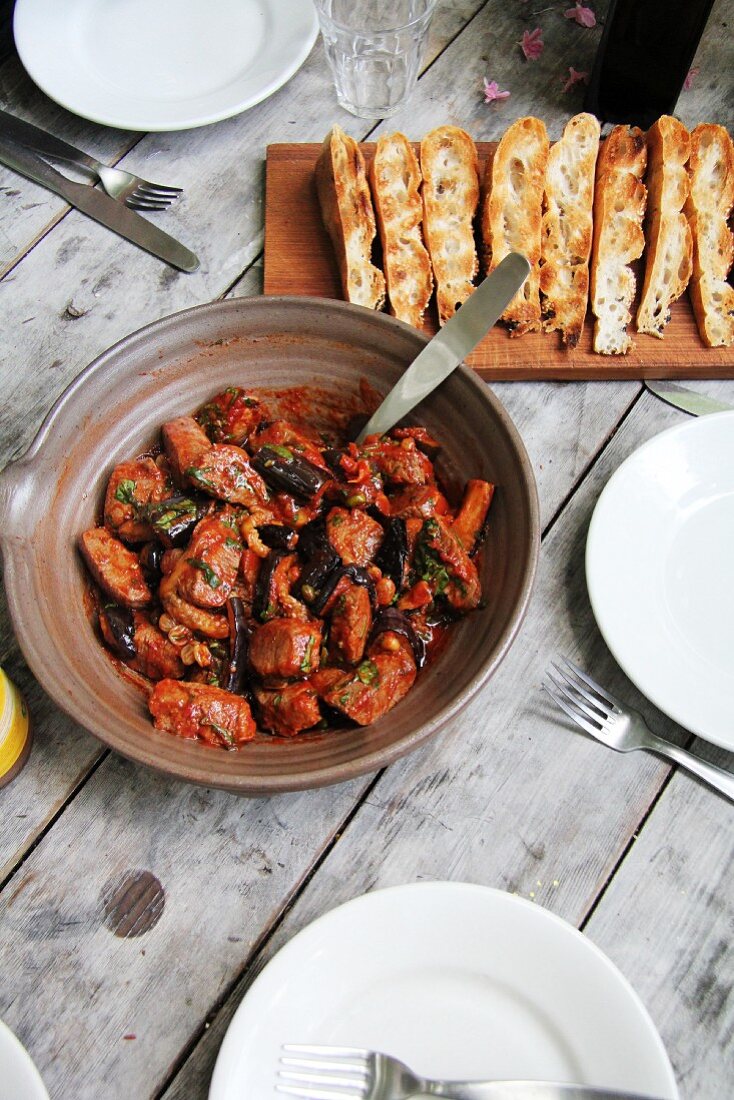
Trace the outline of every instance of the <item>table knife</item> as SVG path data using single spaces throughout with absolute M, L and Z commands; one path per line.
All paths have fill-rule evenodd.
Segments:
M 646 388 L 659 398 L 675 407 L 692 415 L 704 415 L 712 413 L 731 410 L 733 406 L 723 403 L 671 382 L 665 381 L 645 381 Z
M 175 267 L 186 272 L 194 272 L 199 266 L 199 260 L 189 249 L 138 214 L 92 186 L 74 182 L 52 167 L 38 154 L 25 148 L 6 136 L 0 136 L 0 162 L 27 178 L 57 194 L 70 204 L 109 229 Z
M 458 310 L 422 350 L 389 393 L 361 431 L 355 442 L 360 443 L 370 434 L 384 434 L 445 379 L 474 348 L 493 326 L 522 285 L 530 272 L 530 263 L 520 253 L 509 253 L 498 266 L 473 292 Z

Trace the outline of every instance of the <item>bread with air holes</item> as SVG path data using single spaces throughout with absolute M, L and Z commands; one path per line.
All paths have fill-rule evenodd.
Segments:
M 508 128 L 487 161 L 484 180 L 484 194 L 480 229 L 484 274 L 490 274 L 508 253 L 516 251 L 524 255 L 531 265 L 530 275 L 500 318 L 514 337 L 541 329 L 539 289 L 539 273 L 541 253 L 541 221 L 545 174 L 549 150 L 549 140 L 544 122 L 532 117 L 520 118 Z
M 587 309 L 589 289 L 589 267 L 593 230 L 593 204 L 596 160 L 598 155 L 600 128 L 598 120 L 592 114 L 580 113 L 571 118 L 565 128 L 561 139 L 551 146 L 546 169 L 541 234 L 541 252 L 539 281 L 542 327 L 545 332 L 559 331 L 564 346 L 575 348 L 580 338 Z
M 473 221 L 479 201 L 479 175 L 477 151 L 473 139 L 462 129 L 447 125 L 435 129 L 425 136 L 420 146 L 420 163 L 423 180 L 424 233 L 434 273 L 439 320 L 443 325 L 474 290 L 473 280 L 478 270 L 478 260 L 474 238 Z
M 648 193 L 645 232 L 646 237 L 644 282 L 637 318 L 637 331 L 661 338 L 670 319 L 670 305 L 682 295 L 688 284 L 692 269 L 692 234 L 686 215 L 682 212 L 689 193 L 689 182 L 686 167 L 690 152 L 690 136 L 685 126 L 672 116 L 661 116 L 647 131 L 648 165 L 646 184 Z
M 708 347 L 729 346 L 734 342 L 734 289 L 728 281 L 734 258 L 734 237 L 728 225 L 734 202 L 734 146 L 726 128 L 717 125 L 701 124 L 691 132 L 691 149 L 689 163 L 690 190 L 685 209 L 691 227 L 693 242 L 693 269 L 689 291 L 701 339 Z
M 417 158 L 410 143 L 402 133 L 397 132 L 378 138 L 369 176 L 382 251 L 383 271 L 386 279 L 389 311 L 395 316 L 415 326 L 420 326 L 433 289 L 433 280 L 431 262 L 423 240 L 423 207 L 420 192 L 422 178 Z
M 372 263 L 371 254 L 376 231 L 375 217 L 362 154 L 357 143 L 338 126 L 334 126 L 324 140 L 315 168 L 315 180 L 323 221 L 333 243 L 340 273 L 344 296 L 349 301 L 369 308 L 381 310 L 385 302 L 385 279 L 382 271 Z
M 645 135 L 639 128 L 622 125 L 614 127 L 601 146 L 597 162 L 594 201 L 594 227 L 591 272 L 591 307 L 595 317 L 593 351 L 607 355 L 627 353 L 632 346 L 632 339 L 628 332 L 636 289 L 636 278 L 631 264 L 642 255 L 645 243 L 642 225 L 646 207 L 646 188 L 642 182 L 647 160 Z

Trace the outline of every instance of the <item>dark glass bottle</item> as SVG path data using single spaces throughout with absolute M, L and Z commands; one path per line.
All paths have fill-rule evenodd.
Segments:
M 672 113 L 695 54 L 714 0 L 611 0 L 583 107 L 605 122 L 626 122 L 646 128 L 661 115 Z

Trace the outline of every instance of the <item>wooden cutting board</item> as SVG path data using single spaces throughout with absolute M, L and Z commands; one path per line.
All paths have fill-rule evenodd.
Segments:
M 497 325 L 466 361 L 483 377 L 496 380 L 517 379 L 569 380 L 665 378 L 734 378 L 734 347 L 709 349 L 701 343 L 687 296 L 672 306 L 672 317 L 662 340 L 635 333 L 635 347 L 625 356 L 600 356 L 592 351 L 592 316 L 587 317 L 580 343 L 573 351 L 562 347 L 557 334 L 529 334 L 515 339 Z M 267 147 L 264 270 L 264 293 L 272 295 L 306 295 L 342 299 L 340 280 L 329 237 L 322 225 L 312 174 L 320 144 L 272 144 Z M 426 318 L 425 331 L 433 334 L 438 328 L 433 303 Z M 482 168 L 492 144 L 477 143 Z M 361 146 L 368 164 L 373 154 L 374 145 L 369 142 Z

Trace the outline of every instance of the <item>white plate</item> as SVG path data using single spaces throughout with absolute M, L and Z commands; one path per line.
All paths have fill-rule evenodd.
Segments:
M 399 1057 L 421 1074 L 443 1077 L 559 1079 L 645 1092 L 673 1100 L 678 1094 L 670 1064 L 654 1025 L 633 989 L 605 956 L 572 926 L 525 899 L 477 885 L 450 883 L 421 883 L 374 891 L 332 910 L 296 935 L 270 962 L 254 982 L 230 1023 L 215 1068 L 208 1100 L 277 1099 L 276 1072 L 282 1043 L 333 1043 L 378 1049 Z
M 586 575 L 592 608 L 604 639 L 620 666 L 646 697 L 683 727 L 723 747 L 734 750 L 734 455 L 734 412 L 724 412 L 693 419 L 656 436 L 633 453 L 615 472 L 599 497 L 590 525 L 586 551 Z
M 0 1020 L 0 1100 L 49 1100 L 48 1094 L 37 1070 L 26 1050 L 8 1027 Z
M 302 66 L 315 41 L 319 26 L 311 0 L 177 0 L 167 3 L 132 0 L 17 0 L 14 18 L 15 42 L 22 62 L 34 82 L 55 101 L 76 114 L 107 126 L 140 131 L 166 131 L 190 128 L 222 120 L 251 107 L 276 91 Z

